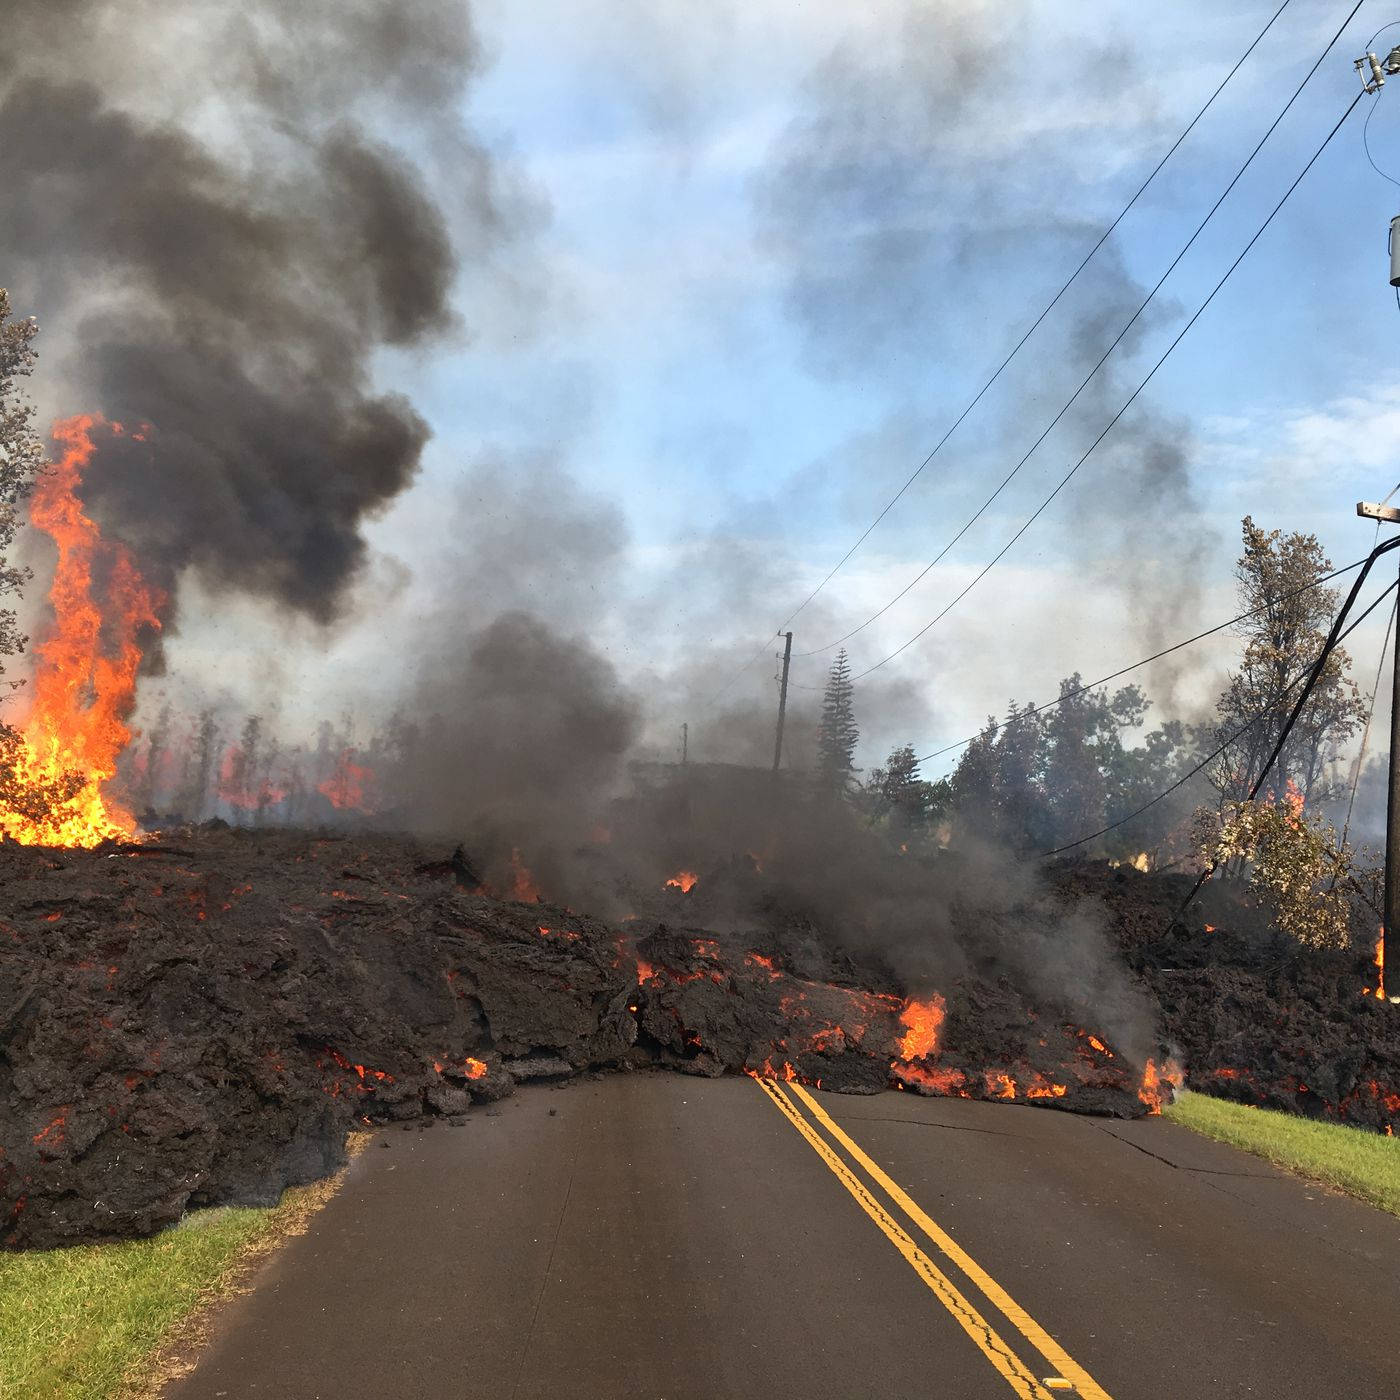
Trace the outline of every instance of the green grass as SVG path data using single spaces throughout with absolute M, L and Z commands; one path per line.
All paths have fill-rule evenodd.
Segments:
M 179 1340 L 193 1341 L 202 1306 L 233 1291 L 245 1264 L 305 1227 L 306 1221 L 335 1189 L 335 1180 L 287 1191 L 280 1206 L 270 1209 L 214 1209 L 194 1213 L 176 1227 L 149 1239 L 0 1256 L 0 1396 L 5 1400 L 123 1400 L 153 1393 L 160 1377 L 170 1373 L 170 1351 Z
M 1288 1114 L 1229 1102 L 1198 1093 L 1185 1092 L 1164 1112 L 1171 1120 L 1207 1136 L 1255 1154 L 1285 1168 L 1400 1216 L 1400 1140 L 1362 1129 L 1304 1119 Z

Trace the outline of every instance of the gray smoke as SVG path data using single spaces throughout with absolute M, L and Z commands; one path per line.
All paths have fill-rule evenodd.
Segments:
M 26 0 L 7 9 L 0 75 L 0 262 L 21 303 L 59 330 L 60 374 L 72 412 L 95 410 L 129 425 L 150 424 L 142 440 L 104 438 L 87 486 L 89 503 L 167 588 L 188 568 L 210 583 L 263 595 L 325 622 L 367 555 L 359 524 L 412 480 L 429 429 L 405 397 L 374 388 L 375 358 L 386 349 L 422 346 L 460 328 L 451 301 L 459 266 L 454 240 L 482 257 L 511 233 L 490 161 L 455 116 L 479 59 L 468 8 L 455 0 L 314 0 L 291 7 L 264 0 L 239 6 L 163 6 L 132 0 Z M 452 160 L 454 201 L 451 225 L 419 161 Z M 404 139 L 393 146 L 370 131 L 370 124 Z

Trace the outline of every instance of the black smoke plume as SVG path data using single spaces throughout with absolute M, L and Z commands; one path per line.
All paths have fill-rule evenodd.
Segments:
M 0 263 L 22 302 L 59 330 L 61 381 L 72 408 L 147 427 L 138 440 L 104 437 L 87 485 L 88 503 L 167 590 L 184 570 L 196 569 L 212 587 L 240 588 L 327 622 L 367 555 L 359 524 L 412 480 L 429 430 L 407 398 L 375 388 L 373 370 L 382 350 L 422 346 L 459 328 L 451 300 L 459 266 L 453 239 L 487 251 L 508 233 L 490 160 L 462 129 L 457 113 L 479 58 L 468 7 L 448 0 L 314 0 L 310 3 L 164 7 L 133 0 L 26 0 L 7 8 L 0 69 Z M 424 170 L 428 161 L 452 166 L 452 220 Z M 371 131 L 393 130 L 402 144 L 390 144 Z

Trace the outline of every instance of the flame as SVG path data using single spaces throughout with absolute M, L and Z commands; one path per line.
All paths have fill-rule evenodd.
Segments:
M 1378 934 L 1375 946 L 1374 959 L 1374 964 L 1377 970 L 1377 985 L 1373 992 L 1368 988 L 1363 991 L 1363 995 L 1374 995 L 1377 999 L 1386 1000 L 1384 963 L 1385 943 L 1385 936 L 1383 927 Z
M 464 1059 L 464 1067 L 467 1079 L 478 1080 L 484 1077 L 488 1071 L 488 1066 L 484 1061 L 470 1056 Z
M 37 652 L 32 702 L 14 762 L 19 786 L 40 796 L 73 774 L 83 784 L 75 796 L 35 819 L 16 807 L 0 814 L 0 832 L 21 844 L 91 847 L 105 839 L 134 837 L 137 825 L 130 814 L 106 798 L 102 788 L 115 775 L 118 757 L 133 736 L 125 721 L 133 706 L 141 649 L 136 638 L 143 628 L 158 628 L 165 595 L 143 581 L 126 547 L 102 539 L 98 526 L 84 512 L 76 493 L 95 451 L 93 430 L 100 425 L 121 436 L 125 430 L 93 414 L 62 420 L 53 429 L 54 439 L 64 447 L 57 462 L 39 479 L 30 508 L 31 522 L 53 538 L 59 553 L 49 596 L 55 618 Z M 99 569 L 100 604 L 94 596 L 94 569 Z
M 358 765 L 351 761 L 351 750 L 345 749 L 339 755 L 334 773 L 318 785 L 317 790 L 328 799 L 335 808 L 342 810 L 353 810 L 368 813 L 372 808 L 366 797 L 367 788 L 375 782 L 375 771 L 367 765 Z
M 780 1070 L 774 1067 L 771 1058 L 765 1058 L 762 1068 L 754 1077 L 759 1077 L 771 1079 L 779 1079 L 785 1082 L 794 1082 L 798 1080 L 797 1072 L 790 1062 L 784 1060 Z
M 1017 1087 L 1013 1078 L 1004 1072 L 994 1071 L 987 1071 L 983 1073 L 986 1092 L 992 1096 L 1010 1100 L 1016 1097 Z
M 524 902 L 539 902 L 541 897 L 530 872 L 521 859 L 518 848 L 512 848 L 510 864 L 512 879 L 510 898 Z
M 911 999 L 901 1011 L 900 1023 L 908 1029 L 898 1042 L 900 1058 L 906 1062 L 927 1057 L 937 1053 L 939 1035 L 946 1013 L 944 998 L 935 993 L 926 1001 Z
M 249 771 L 246 757 L 242 749 L 235 745 L 226 750 L 220 764 L 217 788 L 218 795 L 231 806 L 246 810 L 258 810 L 280 804 L 287 796 L 287 788 L 275 785 L 266 776 L 259 785 L 254 783 L 255 775 Z
M 1159 1068 L 1150 1056 L 1145 1065 L 1142 1082 L 1137 1093 L 1140 1101 L 1146 1105 L 1151 1116 L 1161 1114 L 1163 1104 L 1171 1102 L 1175 1092 L 1184 1083 L 1184 1070 L 1177 1062 L 1168 1057 Z
M 683 893 L 689 893 L 698 882 L 698 875 L 692 871 L 681 870 L 665 881 L 665 887 L 678 889 Z

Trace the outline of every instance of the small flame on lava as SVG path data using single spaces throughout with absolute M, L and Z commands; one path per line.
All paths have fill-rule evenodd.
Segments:
M 134 705 L 137 672 L 143 655 L 137 638 L 143 629 L 158 629 L 165 595 L 143 581 L 126 547 L 102 538 L 97 524 L 86 515 L 76 493 L 96 449 L 92 431 L 100 425 L 121 436 L 125 430 L 92 414 L 59 421 L 52 435 L 63 448 L 58 460 L 39 478 L 30 508 L 30 521 L 54 540 L 59 554 L 49 595 L 55 618 L 38 649 L 31 704 L 15 759 L 19 785 L 41 796 L 75 773 L 83 784 L 75 796 L 36 819 L 15 808 L 0 814 L 0 831 L 21 844 L 91 847 L 105 839 L 134 837 L 137 826 L 130 814 L 108 800 L 103 790 L 133 734 L 124 721 Z
M 512 848 L 510 866 L 512 881 L 510 898 L 521 902 L 539 902 L 541 898 L 530 871 L 524 864 L 517 848 Z
M 1368 987 L 1363 994 L 1368 995 L 1373 995 L 1380 1000 L 1386 1000 L 1385 981 L 1385 935 L 1383 927 L 1377 937 L 1374 954 L 1374 964 L 1377 970 L 1377 984 L 1373 994 Z
M 1167 1058 L 1159 1068 L 1153 1058 L 1149 1057 L 1145 1065 L 1143 1077 L 1138 1093 L 1139 1100 L 1147 1107 L 1150 1115 L 1159 1115 L 1164 1104 L 1168 1104 L 1173 1100 L 1175 1093 L 1184 1083 L 1184 1069 L 1175 1060 Z
M 688 894 L 698 883 L 699 876 L 692 871 L 681 870 L 665 881 L 665 888 L 674 888 Z
M 911 999 L 901 1011 L 900 1022 L 907 1030 L 898 1042 L 900 1057 L 905 1063 L 937 1054 L 940 1033 L 946 1014 L 946 1005 L 943 997 L 936 993 L 926 1000 Z

